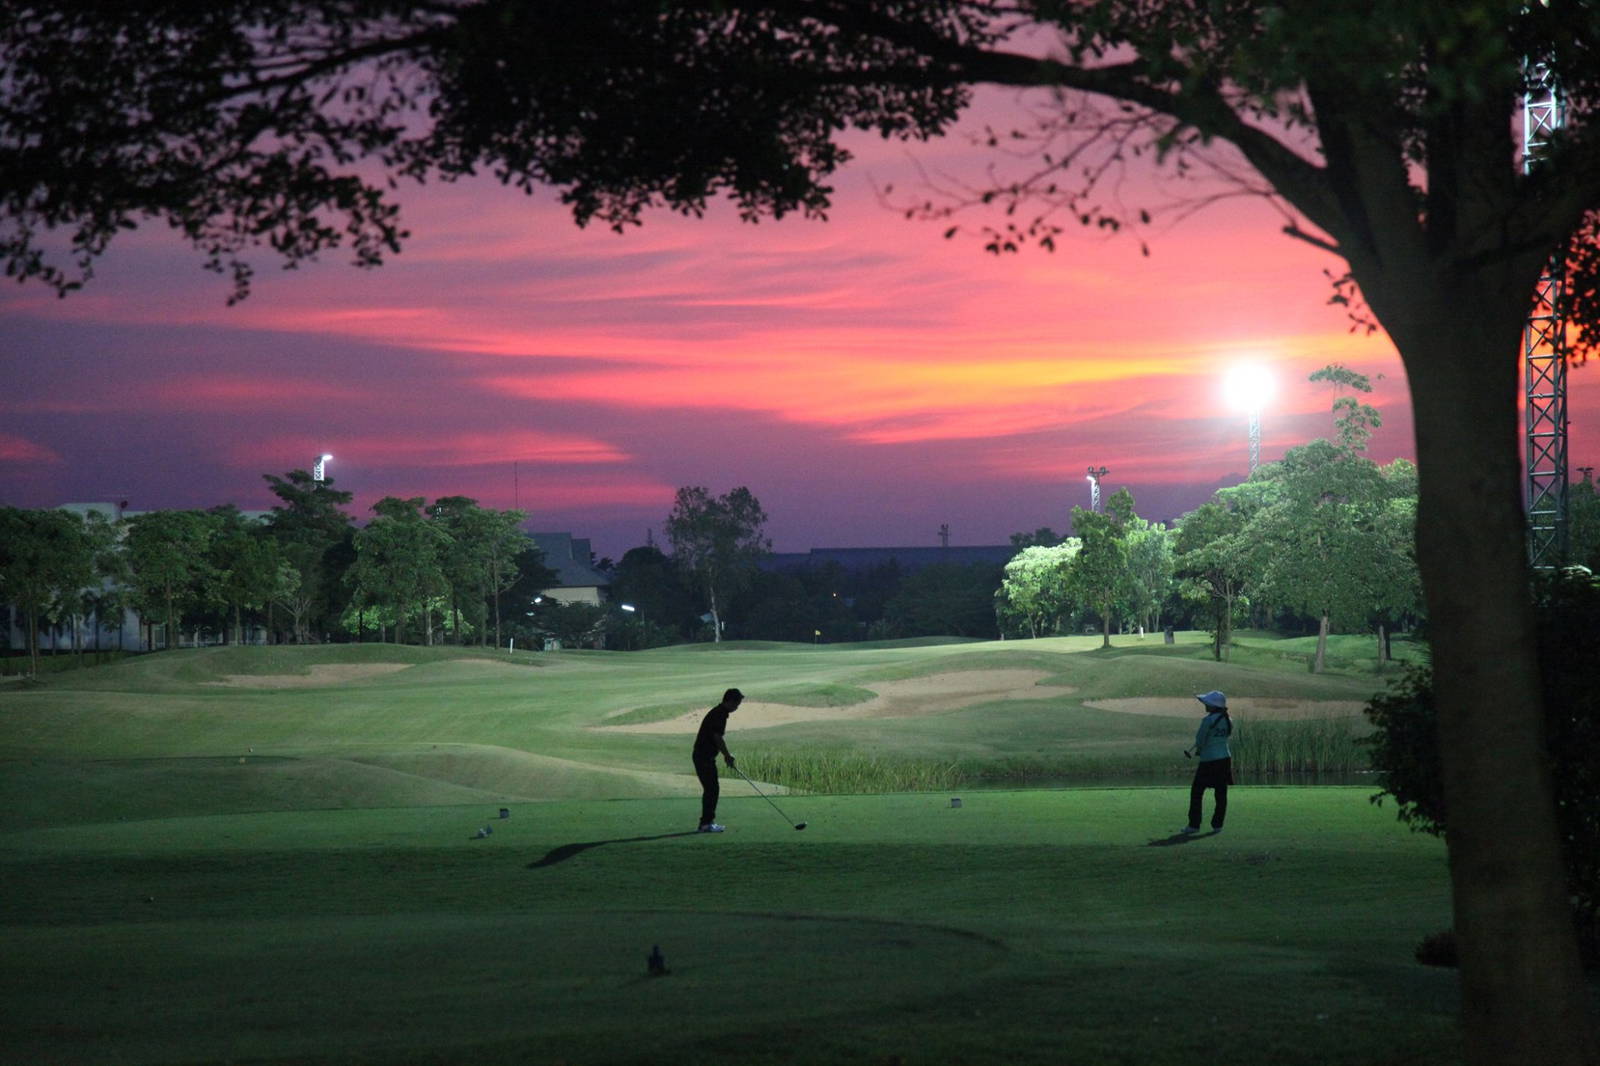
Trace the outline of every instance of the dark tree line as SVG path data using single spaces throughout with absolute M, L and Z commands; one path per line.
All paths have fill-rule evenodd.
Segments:
M 76 649 L 83 635 L 97 643 L 101 629 L 121 630 L 124 611 L 135 611 L 145 632 L 144 647 L 173 647 L 188 641 L 298 643 L 371 639 L 499 645 L 506 616 L 526 619 L 525 605 L 556 577 L 542 565 L 536 545 L 519 528 L 524 512 L 486 509 L 466 497 L 380 500 L 370 521 L 360 526 L 345 509 L 353 495 L 299 470 L 265 477 L 277 502 L 263 519 L 245 515 L 231 504 L 204 510 L 161 510 L 131 515 L 114 522 L 61 510 L 0 509 L 0 594 L 23 611 L 30 653 L 37 657 L 41 627 L 66 628 Z

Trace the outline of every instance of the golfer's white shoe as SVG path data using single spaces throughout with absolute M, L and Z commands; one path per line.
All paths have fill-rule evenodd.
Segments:
M 715 823 L 710 823 L 699 826 L 697 831 L 703 833 L 720 833 L 725 831 L 725 826 Z

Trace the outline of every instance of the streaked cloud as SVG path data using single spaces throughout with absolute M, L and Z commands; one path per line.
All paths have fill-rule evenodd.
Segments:
M 25 438 L 10 433 L 0 433 L 0 463 L 35 463 L 58 464 L 64 460 L 54 449 Z
M 262 452 L 313 456 L 337 438 L 337 458 L 343 463 L 354 463 L 368 467 L 406 467 L 438 469 L 518 462 L 538 466 L 584 466 L 625 463 L 631 457 L 602 440 L 531 430 L 512 430 L 503 432 L 464 431 L 452 433 L 384 434 L 378 435 L 335 431 L 319 439 L 306 435 L 274 437 L 237 443 L 231 453 L 234 463 L 245 466 L 258 465 Z
M 60 301 L 34 285 L 0 289 L 0 408 L 9 423 L 0 440 L 0 497 L 42 507 L 69 499 L 132 498 L 138 507 L 270 504 L 260 474 L 304 467 L 329 451 L 336 483 L 357 493 L 358 514 L 383 495 L 468 495 L 489 506 L 527 508 L 535 525 L 595 535 L 616 556 L 664 519 L 676 485 L 751 486 L 770 512 L 778 546 L 929 543 L 947 521 L 960 544 L 1003 540 L 1009 531 L 1065 524 L 1071 505 L 1086 503 L 1085 466 L 1109 466 L 1108 487 L 1132 487 L 1146 513 L 1172 518 L 1245 471 L 1245 416 L 1223 403 L 1221 378 L 1238 361 L 1263 363 L 1279 378 L 1279 392 L 1261 418 L 1266 456 L 1331 431 L 1332 390 L 1305 380 L 1316 368 L 1336 361 L 1379 378 L 1368 398 L 1386 418 L 1371 451 L 1380 460 L 1413 453 L 1405 377 L 1385 337 L 1350 333 L 1322 274 L 1334 261 L 1278 234 L 1278 216 L 1258 203 L 1232 202 L 1151 237 L 1148 258 L 1135 241 L 1068 234 L 1054 255 L 986 256 L 975 241 L 885 210 L 871 184 L 916 177 L 895 148 L 862 143 L 864 167 L 843 173 L 830 221 L 743 225 L 722 204 L 698 221 L 655 215 L 627 236 L 576 228 L 550 195 L 529 198 L 484 180 L 403 193 L 410 244 L 379 271 L 354 271 L 336 255 L 287 273 L 262 264 L 251 299 L 226 308 L 226 287 L 165 231 L 148 228 L 120 240 L 87 290 Z M 1572 377 L 1573 464 L 1594 453 L 1600 386 L 1581 370 Z M 958 165 L 963 148 L 953 141 L 927 147 L 941 165 Z

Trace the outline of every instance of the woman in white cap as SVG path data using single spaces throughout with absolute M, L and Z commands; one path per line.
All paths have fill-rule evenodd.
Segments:
M 1228 786 L 1232 784 L 1230 738 L 1233 729 L 1224 693 L 1215 690 L 1196 696 L 1207 712 L 1197 732 L 1193 755 L 1199 762 L 1191 788 L 1188 822 L 1182 833 L 1190 836 L 1200 832 L 1203 796 L 1207 788 L 1215 789 L 1214 809 L 1211 825 L 1214 833 L 1220 833 L 1223 829 L 1227 808 Z

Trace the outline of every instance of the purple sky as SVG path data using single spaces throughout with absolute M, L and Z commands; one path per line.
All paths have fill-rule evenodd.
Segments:
M 568 530 L 614 558 L 660 528 L 677 485 L 748 486 L 767 507 L 775 548 L 935 544 L 943 522 L 955 544 L 1004 543 L 1011 531 L 1067 527 L 1072 505 L 1088 505 L 1086 466 L 1107 466 L 1106 492 L 1129 487 L 1144 516 L 1171 520 L 1247 470 L 1246 416 L 1222 398 L 1224 372 L 1245 361 L 1268 368 L 1278 388 L 1263 414 L 1264 458 L 1331 431 L 1332 389 L 1305 379 L 1335 361 L 1380 378 L 1371 398 L 1386 420 L 1369 453 L 1380 461 L 1414 454 L 1405 377 L 1384 335 L 1350 334 L 1342 310 L 1327 306 L 1329 256 L 1279 235 L 1280 217 L 1262 201 L 1236 200 L 1148 234 L 1149 258 L 1132 238 L 1071 234 L 1056 250 L 995 259 L 971 236 L 944 240 L 942 224 L 908 221 L 879 198 L 876 185 L 917 181 L 905 149 L 871 143 L 839 178 L 831 220 L 740 225 L 725 204 L 700 221 L 659 214 L 628 235 L 576 228 L 547 191 L 531 199 L 483 181 L 402 191 L 411 239 L 401 255 L 377 271 L 354 270 L 337 255 L 292 273 L 259 256 L 254 295 L 230 309 L 225 283 L 164 228 L 149 225 L 115 245 L 88 288 L 61 301 L 37 284 L 0 288 L 0 504 L 30 507 L 124 499 L 135 509 L 271 504 L 262 475 L 309 467 L 324 450 L 337 487 L 355 491 L 359 518 L 382 496 L 471 495 L 487 506 L 526 508 L 532 529 Z M 1596 462 L 1600 377 L 1580 369 L 1571 377 L 1572 466 Z M 977 165 L 985 158 L 958 138 L 914 150 L 919 166 Z

